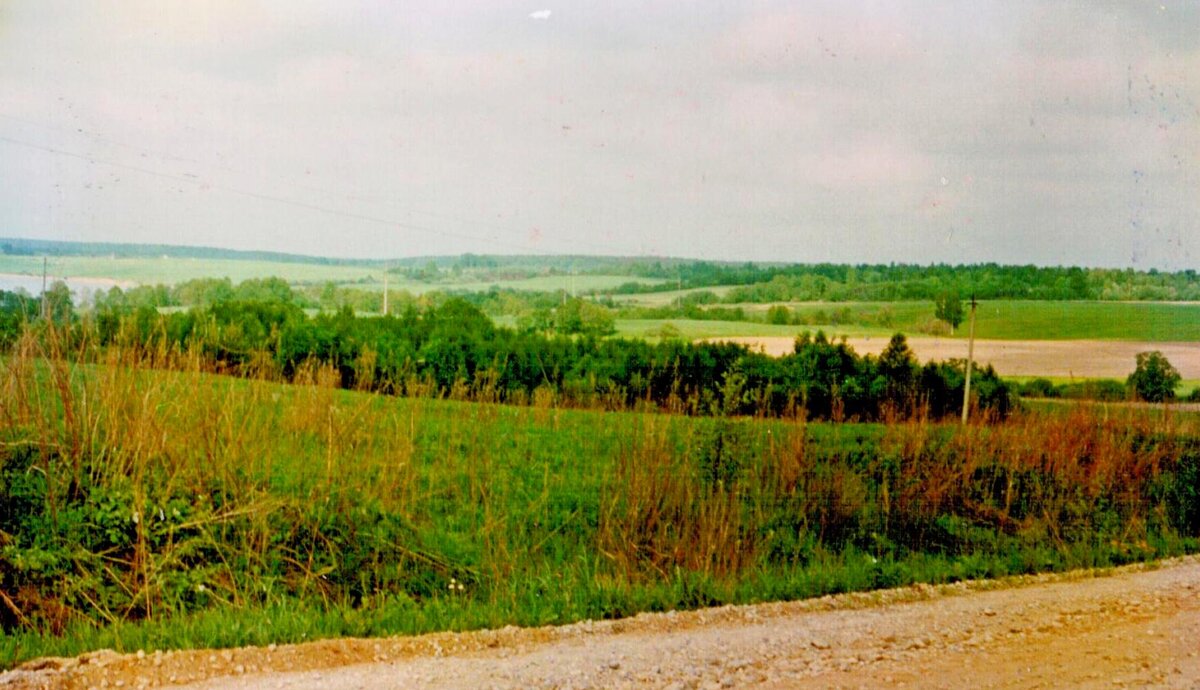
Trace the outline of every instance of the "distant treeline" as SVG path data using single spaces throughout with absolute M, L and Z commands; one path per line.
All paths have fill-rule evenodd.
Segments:
M 296 305 L 284 300 L 227 300 L 201 308 L 163 314 L 153 308 L 100 307 L 81 320 L 57 313 L 79 347 L 115 344 L 154 352 L 199 355 L 214 371 L 291 380 L 318 366 L 334 366 L 340 386 L 404 395 L 433 395 L 469 400 L 623 409 L 658 409 L 689 414 L 804 416 L 812 418 L 876 420 L 894 416 L 927 415 L 935 418 L 954 414 L 960 409 L 964 382 L 963 362 L 918 364 L 903 337 L 898 334 L 880 357 L 859 356 L 844 343 L 831 342 L 822 334 L 800 336 L 791 355 L 771 357 L 734 344 L 669 340 L 656 344 L 635 340 L 547 334 L 539 330 L 498 327 L 480 310 L 462 299 L 452 298 L 421 310 L 411 304 L 398 316 L 361 318 L 348 309 L 309 316 Z M 989 367 L 977 372 L 971 387 L 979 408 L 995 416 L 1006 416 L 1013 401 L 1009 387 Z M 18 334 L 10 333 L 4 339 L 11 343 Z
M 382 266 L 385 262 L 376 260 L 331 258 L 271 251 L 235 250 L 210 247 L 150 244 L 58 241 L 22 238 L 0 238 L 0 254 L 20 256 L 112 256 L 120 258 L 156 258 L 160 257 L 202 259 L 237 260 L 334 265 Z
M 699 262 L 667 266 L 657 263 L 637 263 L 633 275 L 675 280 L 674 287 L 629 283 L 617 288 L 616 293 L 631 294 L 660 291 L 672 287 L 696 288 L 739 285 L 720 299 L 724 302 L 835 301 L 875 301 L 930 300 L 948 292 L 985 299 L 1078 300 L 1200 300 L 1200 281 L 1195 270 L 1169 272 L 1069 267 L 1005 266 L 996 264 L 960 265 L 860 265 L 826 264 L 767 266 L 749 263 L 738 266 Z
M 632 281 L 613 289 L 595 291 L 600 294 L 639 294 L 684 288 L 735 287 L 718 300 L 725 303 L 800 301 L 876 301 L 931 300 L 948 293 L 983 299 L 1077 300 L 1171 300 L 1200 301 L 1200 281 L 1195 270 L 1173 271 L 1068 267 L 1011 266 L 991 263 L 967 265 L 857 264 L 810 264 L 709 262 L 688 259 L 567 255 L 497 255 L 477 254 L 389 259 L 342 259 L 273 252 L 165 245 L 70 242 L 0 237 L 0 253 L 14 255 L 154 257 L 248 260 L 377 267 L 413 280 L 436 282 L 468 275 L 473 282 L 500 281 L 544 275 L 611 275 L 660 280 L 654 284 Z

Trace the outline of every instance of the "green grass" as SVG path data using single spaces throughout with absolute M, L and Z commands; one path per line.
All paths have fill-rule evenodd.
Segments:
M 1056 385 L 1076 383 L 1081 383 L 1087 381 L 1087 379 L 1057 376 L 1011 376 L 1004 379 L 1017 384 L 1025 383 L 1037 379 L 1045 379 Z M 1200 379 L 1183 379 L 1176 387 L 1176 395 L 1181 398 L 1191 393 L 1193 390 L 1200 389 Z M 1124 381 L 1117 379 L 1110 379 L 1123 383 Z
M 981 303 L 977 311 L 976 337 L 982 339 L 1021 340 L 1125 340 L 1149 342 L 1177 341 L 1186 342 L 1200 341 L 1200 304 L 1097 302 L 994 301 Z M 899 331 L 913 338 L 928 333 L 938 326 L 934 319 L 932 304 L 923 302 L 806 302 L 785 304 L 810 325 L 788 328 L 831 331 L 851 335 L 886 335 Z M 706 329 L 687 326 L 689 333 L 704 332 L 690 337 L 775 335 L 786 329 L 752 322 L 719 322 L 726 325 Z M 635 336 L 660 326 L 662 322 L 647 320 L 645 329 L 631 322 L 621 331 Z M 772 305 L 764 304 L 722 305 L 740 306 L 758 318 Z M 969 326 L 964 322 L 953 337 L 965 338 Z M 838 325 L 828 325 L 836 319 Z M 674 323 L 693 323 L 681 320 Z
M 1200 342 L 1200 303 L 1000 301 L 980 303 L 975 334 L 981 339 L 1064 340 L 1083 339 Z M 365 267 L 258 261 L 170 258 L 124 258 L 69 256 L 50 259 L 51 276 L 102 278 L 146 284 L 172 284 L 203 277 L 227 277 L 236 283 L 248 279 L 276 276 L 293 283 L 323 283 L 327 281 L 378 290 L 382 289 L 382 270 Z M 913 337 L 936 329 L 931 302 L 807 302 L 786 305 L 811 325 L 806 327 L 851 335 L 886 335 L 899 331 Z M 671 281 L 611 275 L 558 275 L 499 281 L 480 281 L 469 271 L 457 278 L 450 276 L 429 283 L 392 275 L 388 287 L 419 294 L 433 290 L 487 291 L 493 287 L 530 291 L 573 291 L 583 294 L 610 289 L 631 281 L 657 285 Z M 804 327 L 775 327 L 751 323 L 671 321 L 687 338 L 790 335 Z M 0 272 L 40 276 L 42 269 L 41 257 L 0 255 Z M 615 297 L 619 301 L 648 306 L 668 306 L 679 297 L 703 288 Z M 648 320 L 641 323 L 624 323 L 618 327 L 623 334 L 641 336 L 660 327 L 664 321 Z M 741 305 L 750 313 L 764 312 L 771 304 Z M 720 296 L 730 287 L 707 288 Z M 964 337 L 968 327 L 964 322 L 955 336 Z
M 365 289 L 382 290 L 384 270 L 379 268 L 249 260 L 223 259 L 63 256 L 49 259 L 50 277 L 73 277 L 102 278 L 146 284 L 175 284 L 198 278 L 228 278 L 235 283 L 252 278 L 279 277 L 291 283 L 323 283 L 329 281 Z M 551 275 L 512 280 L 480 281 L 469 271 L 460 276 L 446 275 L 435 281 L 417 281 L 397 275 L 389 276 L 388 287 L 393 290 L 406 290 L 416 295 L 435 290 L 458 290 L 484 292 L 494 288 L 533 291 L 576 291 L 581 294 L 609 289 L 631 282 L 654 284 L 664 282 L 658 279 L 611 275 Z M 42 272 L 42 257 L 36 256 L 0 255 L 0 272 L 40 276 Z
M 614 295 L 613 299 L 618 302 L 641 306 L 654 307 L 668 306 L 677 300 L 690 294 L 701 292 L 711 292 L 719 296 L 723 296 L 732 290 L 734 286 L 714 286 L 705 288 L 694 288 L 647 293 Z M 658 283 L 672 283 L 669 279 Z
M 1003 301 L 980 304 L 977 314 L 976 336 L 980 338 L 1048 340 L 1073 340 L 1077 339 L 1155 341 L 1200 341 L 1200 304 L 1101 302 L 1064 302 Z M 965 324 L 960 329 L 960 337 L 967 331 Z
M 376 396 L 315 385 L 285 385 L 120 366 L 134 355 L 117 352 L 110 364 L 69 367 L 19 356 L 5 361 L 0 377 L 0 526 L 7 544 L 0 552 L 0 576 L 22 614 L 0 609 L 0 667 L 40 654 L 73 654 L 100 646 L 123 650 L 281 642 L 342 635 L 375 635 L 610 618 L 646 611 L 795 598 L 853 590 L 1119 563 L 1197 549 L 1200 525 L 1189 497 L 1200 490 L 1200 446 L 1158 457 L 1154 443 L 1169 443 L 1182 429 L 1131 417 L 1126 428 L 1079 416 L 1067 425 L 1030 419 L 964 431 L 956 425 L 838 425 L 561 410 Z M 327 385 L 337 374 L 323 369 L 300 375 Z M 1095 461 L 1084 466 L 1074 460 L 1085 450 Z
M 1074 340 L 1083 339 L 1152 341 L 1200 341 L 1200 304 L 1184 304 L 1141 302 L 1091 302 L 996 301 L 980 303 L 977 313 L 976 337 L 983 339 Z M 886 310 L 895 329 L 916 336 L 934 317 L 932 304 L 921 302 L 862 302 L 858 303 L 802 303 L 790 305 L 799 313 L 807 316 L 820 312 L 828 313 L 847 308 L 853 316 L 851 322 L 879 322 L 881 313 Z M 956 337 L 966 337 L 968 324 L 964 323 L 957 329 Z
M 610 275 L 583 275 L 575 276 L 551 275 L 512 280 L 480 281 L 476 280 L 469 274 L 464 274 L 461 281 L 450 278 L 443 278 L 433 282 L 422 282 L 399 278 L 389 280 L 389 290 L 407 290 L 415 294 L 419 294 L 435 290 L 481 292 L 487 292 L 494 289 L 540 292 L 573 291 L 582 296 L 591 292 L 607 290 L 629 282 L 655 284 L 663 281 L 657 279 Z M 357 286 L 364 289 L 383 290 L 383 282 L 373 282 Z

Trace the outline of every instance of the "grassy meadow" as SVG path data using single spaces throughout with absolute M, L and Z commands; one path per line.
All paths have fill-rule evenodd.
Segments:
M 975 334 L 981 339 L 1046 340 L 1084 339 L 1200 342 L 1200 303 L 1081 301 L 996 300 L 980 302 Z M 321 284 L 328 282 L 370 290 L 383 290 L 383 268 L 242 259 L 95 256 L 55 256 L 50 261 L 51 277 L 103 278 L 149 285 L 160 284 L 172 285 L 199 278 L 228 277 L 235 283 L 254 278 L 278 277 L 292 284 Z M 882 336 L 897 332 L 913 335 L 943 332 L 945 326 L 935 320 L 933 301 L 899 301 L 891 302 L 784 302 L 798 326 L 781 327 L 760 323 L 774 302 L 715 306 L 743 308 L 753 321 L 699 321 L 672 319 L 668 320 L 687 338 L 792 335 L 802 328 L 856 336 Z M 501 280 L 482 280 L 474 269 L 456 274 L 447 270 L 428 281 L 393 274 L 388 281 L 389 289 L 421 294 L 434 290 L 482 292 L 495 288 L 534 292 L 564 292 L 586 294 L 611 290 L 625 283 L 670 284 L 671 280 L 620 275 L 549 275 Z M 617 303 L 666 308 L 688 294 L 705 291 L 724 296 L 732 286 L 613 296 Z M 0 254 L 0 273 L 41 276 L 42 257 Z M 621 335 L 656 337 L 666 319 L 625 319 L 617 325 Z M 965 337 L 967 328 L 964 322 L 954 336 Z
M 50 259 L 48 268 L 51 279 L 58 277 L 102 278 L 148 285 L 160 284 L 172 285 L 200 278 L 228 278 L 235 284 L 248 279 L 277 277 L 293 284 L 316 284 L 329 282 L 382 291 L 384 270 L 380 267 L 237 259 L 158 257 L 54 256 Z M 415 294 L 436 290 L 458 290 L 472 292 L 486 292 L 494 287 L 526 291 L 576 291 L 581 294 L 612 289 L 628 282 L 655 284 L 663 282 L 659 279 L 613 275 L 548 275 L 505 280 L 481 281 L 469 270 L 459 276 L 447 272 L 435 280 L 417 280 L 399 275 L 389 276 L 388 287 L 392 290 L 405 290 Z M 42 256 L 0 255 L 0 273 L 40 276 L 42 272 Z
M 394 290 L 407 290 L 415 295 L 434 290 L 446 290 L 472 292 L 487 292 L 494 288 L 533 292 L 555 292 L 560 291 L 582 295 L 599 291 L 610 290 L 627 283 L 657 284 L 663 282 L 659 279 L 612 275 L 546 275 L 502 280 L 480 281 L 468 274 L 464 274 L 459 280 L 452 277 L 439 278 L 437 282 L 423 282 L 397 277 L 389 280 L 388 288 Z M 373 282 L 358 287 L 383 291 L 383 282 Z
M 1118 340 L 1152 342 L 1200 342 L 1200 304 L 1088 302 L 999 301 L 981 304 L 977 311 L 976 337 L 980 339 L 1015 340 Z M 779 325 L 753 321 L 732 321 L 677 319 L 617 319 L 618 334 L 629 336 L 657 335 L 665 324 L 671 324 L 686 338 L 792 336 L 802 331 L 822 329 L 828 334 L 855 336 L 888 336 L 898 331 L 915 337 L 928 331 L 933 323 L 933 305 L 917 302 L 795 303 L 787 305 L 805 323 L 797 325 Z M 762 318 L 770 305 L 738 305 L 757 318 Z M 953 337 L 966 338 L 967 325 L 963 323 Z
M 1200 549 L 1200 429 L 1194 417 L 1128 414 L 1113 422 L 1079 408 L 1052 416 L 1020 415 L 1002 424 L 962 427 L 920 421 L 865 425 L 564 410 L 536 396 L 526 407 L 375 395 L 336 389 L 336 371 L 312 367 L 292 385 L 211 375 L 189 354 L 109 349 L 85 364 L 74 363 L 48 344 L 25 338 L 0 373 L 0 667 L 35 656 L 73 654 L 102 646 L 121 650 L 262 644 L 340 635 L 377 635 L 612 618 L 640 612 L 805 597 L 843 591 L 1119 563 Z
M 976 337 L 983 339 L 1024 340 L 1071 340 L 1200 341 L 1200 303 L 1040 301 L 1000 300 L 980 303 L 977 310 Z M 862 325 L 915 335 L 927 330 L 934 321 L 934 305 L 926 302 L 872 302 L 816 303 L 789 303 L 786 305 L 807 322 L 828 323 L 830 317 L 836 315 L 838 323 Z M 964 320 L 954 337 L 966 337 L 968 324 Z M 764 312 L 769 305 L 743 305 L 749 309 Z
M 1019 385 L 1037 379 L 1045 379 L 1056 385 L 1080 383 L 1080 378 L 1062 377 L 1006 376 L 1005 380 Z M 1181 379 L 1175 390 L 1177 399 L 1186 398 L 1192 391 L 1200 389 L 1200 379 Z M 1107 379 L 1119 385 L 1124 385 L 1126 381 L 1118 379 Z M 1092 379 L 1097 382 L 1106 381 L 1105 379 Z
M 1200 303 L 1110 302 L 1072 302 L 1003 301 L 979 305 L 977 313 L 976 337 L 981 338 L 1046 340 L 1075 340 L 1200 341 Z M 960 327 L 960 336 L 966 330 Z
M 981 339 L 1016 340 L 1116 340 L 1154 342 L 1200 342 L 1200 303 L 1037 301 L 999 300 L 981 303 L 977 311 L 976 336 Z M 714 305 L 723 308 L 737 307 L 744 310 L 749 320 L 733 321 L 669 319 L 687 338 L 790 335 L 802 330 L 817 330 L 852 336 L 885 336 L 899 331 L 911 336 L 934 334 L 946 337 L 966 338 L 969 325 L 965 321 L 952 335 L 946 325 L 936 320 L 932 302 L 901 301 L 897 302 L 813 302 L 758 304 Z M 617 321 L 620 334 L 635 336 L 656 332 L 668 319 L 625 319 Z M 766 323 L 768 309 L 775 306 L 788 307 L 793 325 L 783 326 Z M 670 303 L 655 304 L 651 298 L 660 293 L 635 296 L 647 298 L 646 305 L 662 307 Z

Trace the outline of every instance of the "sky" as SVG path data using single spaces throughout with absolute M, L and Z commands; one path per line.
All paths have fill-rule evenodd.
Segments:
M 998 263 L 1200 269 L 1200 3 L 1184 0 L 790 2 L 611 2 L 208 0 L 0 0 L 0 235 L 62 240 L 186 244 L 346 257 L 397 257 L 464 253 L 655 255 L 721 260 L 880 263 Z

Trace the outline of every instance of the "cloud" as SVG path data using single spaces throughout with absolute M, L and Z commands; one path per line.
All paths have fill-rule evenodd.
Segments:
M 502 251 L 633 252 L 652 245 L 657 252 L 735 259 L 1060 262 L 1076 251 L 1077 262 L 1121 265 L 1130 261 L 1130 221 L 1146 229 L 1138 242 L 1140 265 L 1194 266 L 1199 257 L 1200 54 L 1187 7 L 1110 3 L 1105 6 L 983 1 L 967 7 L 910 2 L 714 3 L 684 7 L 668 0 L 603 3 L 553 15 L 555 31 L 545 31 L 549 9 L 532 12 L 513 1 L 434 3 L 203 0 L 180 8 L 142 0 L 103 0 L 80 7 L 58 0 L 10 0 L 0 24 L 0 136 L 82 155 L 76 158 L 0 142 L 0 224 L 11 233 L 93 239 L 189 242 L 353 255 Z M 108 166 L 105 161 L 212 182 L 209 187 Z M 222 192 L 227 187 L 295 201 L 290 205 Z M 304 209 L 311 202 L 343 215 Z

